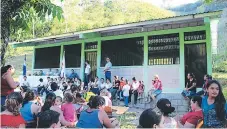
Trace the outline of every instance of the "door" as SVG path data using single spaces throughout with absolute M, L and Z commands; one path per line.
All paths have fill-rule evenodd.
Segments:
M 85 60 L 88 60 L 91 67 L 91 71 L 90 78 L 95 78 L 96 77 L 97 67 L 97 52 L 95 51 L 88 51 L 90 52 L 86 52 L 85 55 Z
M 203 83 L 203 77 L 206 73 L 207 75 L 207 59 L 206 44 L 204 43 L 200 43 L 202 44 L 189 44 L 185 45 L 185 83 L 187 80 L 187 74 L 190 73 L 194 73 L 195 77 L 197 81 L 197 87 L 202 87 Z

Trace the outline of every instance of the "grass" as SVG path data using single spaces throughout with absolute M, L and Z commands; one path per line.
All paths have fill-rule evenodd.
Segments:
M 130 129 L 128 128 L 132 129 L 136 129 L 137 125 L 135 125 L 135 123 L 131 122 L 137 119 L 136 118 L 136 113 L 134 112 L 126 112 L 125 117 L 122 117 L 121 119 L 121 123 L 120 128 L 123 129 Z M 120 120 L 119 116 L 118 119 L 117 117 L 118 121 Z

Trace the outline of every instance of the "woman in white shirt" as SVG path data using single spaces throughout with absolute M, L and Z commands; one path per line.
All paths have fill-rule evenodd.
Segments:
M 128 80 L 126 80 L 126 84 L 125 82 L 126 85 L 123 87 L 122 92 L 123 90 L 124 102 L 125 106 L 128 107 L 128 103 L 129 95 L 130 87 L 128 83 Z
M 106 79 L 106 83 L 105 88 L 109 91 L 112 87 L 113 86 L 109 79 Z
M 101 78 L 100 82 L 101 81 L 99 88 L 101 90 L 105 88 L 106 87 L 106 83 L 104 82 L 104 78 Z

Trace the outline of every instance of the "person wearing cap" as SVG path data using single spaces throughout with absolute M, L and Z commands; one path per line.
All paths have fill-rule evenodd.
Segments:
M 167 99 L 163 98 L 161 99 L 157 102 L 157 106 L 158 108 L 162 113 L 164 117 L 164 121 L 163 126 L 166 128 L 177 128 L 177 123 L 175 119 L 169 116 L 171 113 L 175 111 L 175 108 L 171 106 L 171 102 Z
M 158 114 L 155 112 L 150 108 L 151 109 L 148 109 L 144 110 L 140 116 L 139 121 L 139 126 L 136 128 L 163 128 L 164 119 L 163 115 Z

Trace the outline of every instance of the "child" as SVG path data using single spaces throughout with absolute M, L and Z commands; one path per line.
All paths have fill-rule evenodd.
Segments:
M 143 81 L 139 81 L 139 85 L 140 83 L 138 90 L 139 99 L 141 99 L 143 97 L 144 87 Z
M 60 108 L 61 108 L 62 102 L 62 97 L 58 96 L 57 96 L 55 100 L 54 106 L 56 106 Z
M 76 111 L 77 117 L 79 120 L 80 114 L 83 110 L 84 109 L 84 105 L 86 105 L 86 103 L 84 102 L 86 102 L 84 98 L 81 97 L 83 96 L 79 93 L 75 93 L 77 94 L 74 94 L 74 100 L 73 104 Z
M 128 105 L 129 99 L 128 101 L 129 97 L 129 94 L 130 88 L 128 80 L 126 80 L 126 85 L 123 87 L 122 92 L 123 90 L 124 102 L 126 107 L 128 107 Z
M 70 93 L 65 93 L 64 98 L 65 104 L 62 105 L 61 108 L 63 112 L 63 115 L 66 121 L 71 122 L 76 122 L 77 120 L 77 115 L 74 107 L 72 103 L 73 101 L 73 95 Z

